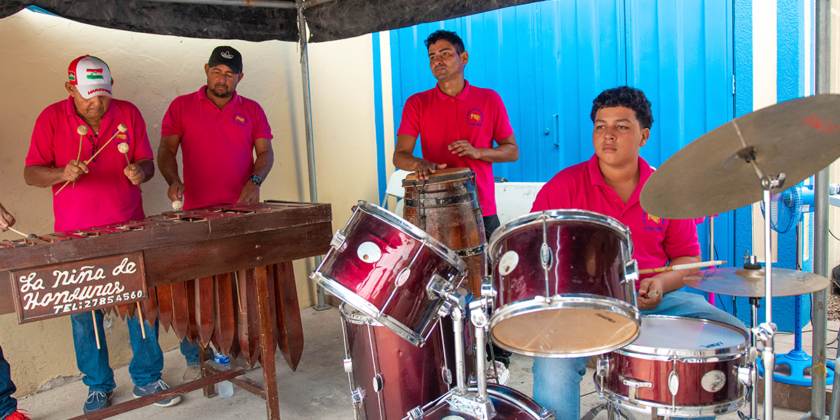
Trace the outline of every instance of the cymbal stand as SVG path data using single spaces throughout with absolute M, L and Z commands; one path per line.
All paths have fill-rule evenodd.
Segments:
M 772 321 L 772 259 L 771 236 L 771 223 L 769 213 L 771 206 L 771 190 L 782 188 L 785 178 L 785 174 L 781 173 L 776 176 L 763 173 L 756 163 L 756 152 L 754 147 L 750 146 L 738 151 L 738 156 L 744 159 L 747 163 L 751 164 L 760 181 L 763 192 L 763 202 L 768 214 L 764 219 L 765 273 L 765 322 L 752 330 L 752 334 L 763 343 L 762 360 L 766 374 L 764 384 L 764 420 L 773 420 L 773 391 L 774 387 L 773 374 L 775 366 L 774 341 L 774 335 L 777 330 L 776 326 Z M 740 130 L 736 123 L 735 127 L 740 137 Z

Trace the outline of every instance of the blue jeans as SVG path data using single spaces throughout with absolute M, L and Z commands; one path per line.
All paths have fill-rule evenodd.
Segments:
M 580 384 L 586 372 L 586 364 L 589 357 L 563 359 L 553 358 L 535 358 L 532 370 L 534 375 L 533 390 L 534 400 L 545 408 L 556 411 L 556 420 L 580 420 Z M 709 304 L 702 296 L 682 291 L 673 291 L 663 296 L 661 303 L 656 308 L 641 311 L 643 315 L 660 315 L 683 316 L 718 321 L 744 329 L 743 323 L 737 318 Z
M 101 310 L 95 310 L 96 322 L 99 333 L 101 350 L 97 348 L 91 313 L 87 312 L 71 315 L 75 349 L 78 369 L 84 374 L 83 382 L 91 391 L 110 392 L 116 387 L 112 370 L 109 364 L 108 350 L 102 323 L 104 318 Z M 154 329 L 144 322 L 142 327 L 146 333 L 146 339 L 143 340 L 139 318 L 127 319 L 130 342 L 133 352 L 133 356 L 129 366 L 129 373 L 135 385 L 140 386 L 145 386 L 160 379 L 163 366 L 163 355 L 158 340 L 159 325 L 156 320 Z
M 17 390 L 11 379 L 10 372 L 10 366 L 3 356 L 2 348 L 0 348 L 0 419 L 5 419 L 17 410 L 17 400 L 11 396 Z
M 190 344 L 186 338 L 180 342 L 180 350 L 182 354 L 185 358 L 187 366 L 200 366 L 200 362 L 198 352 L 198 344 Z

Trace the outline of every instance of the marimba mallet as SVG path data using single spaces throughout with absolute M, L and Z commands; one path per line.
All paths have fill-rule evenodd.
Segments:
M 79 125 L 77 128 L 77 132 L 80 136 L 79 147 L 79 149 L 77 157 L 77 161 L 81 160 L 80 159 L 83 145 L 83 141 L 84 137 L 88 132 L 88 130 L 87 126 L 83 125 Z M 75 180 L 73 183 L 73 189 L 75 186 Z
M 700 268 L 704 268 L 714 266 L 723 265 L 727 263 L 727 261 L 706 261 L 708 262 L 703 262 L 686 264 L 682 264 L 664 267 L 649 269 L 645 269 L 639 270 L 639 274 L 647 274 L 664 272 L 680 270 Z
M 128 164 L 133 170 L 133 165 L 130 160 L 127 154 L 129 152 L 130 148 L 129 144 L 122 142 L 124 143 L 119 143 L 117 144 L 119 152 L 123 153 L 126 158 Z M 141 191 L 142 193 L 142 189 L 138 184 L 138 187 Z
M 115 132 L 113 136 L 89 159 L 85 161 L 86 166 L 87 165 L 96 158 L 97 155 L 102 152 L 109 143 L 115 138 L 118 133 L 125 133 L 128 127 L 123 124 L 118 124 L 118 132 Z M 56 195 L 62 191 L 71 181 L 67 181 L 55 194 Z
M 183 208 L 183 201 L 179 200 L 176 200 L 172 202 L 172 206 L 173 210 L 177 211 L 181 211 Z
M 22 236 L 27 239 L 36 238 L 36 235 L 34 234 L 26 234 L 13 228 L 9 227 L 8 229 L 15 233 L 16 233 Z M 26 241 L 24 242 L 28 244 L 28 241 L 24 240 Z

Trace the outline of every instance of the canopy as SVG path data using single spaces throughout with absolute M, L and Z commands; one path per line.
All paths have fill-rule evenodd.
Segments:
M 65 18 L 96 26 L 137 32 L 198 38 L 237 39 L 251 41 L 277 40 L 299 42 L 296 4 L 292 1 L 229 0 L 186 0 L 179 3 L 168 0 L 99 0 L 77 1 L 55 0 L 4 0 L 0 6 L 0 19 L 33 5 Z M 311 36 L 308 42 L 323 42 L 353 37 L 369 33 L 469 15 L 505 7 L 534 2 L 539 0 L 312 0 L 302 3 Z

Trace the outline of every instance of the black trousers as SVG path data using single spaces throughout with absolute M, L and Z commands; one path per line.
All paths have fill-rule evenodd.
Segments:
M 492 343 L 488 343 L 491 345 L 487 347 L 487 356 L 488 360 L 491 359 L 491 354 L 495 356 L 495 360 L 499 361 L 508 366 L 510 362 L 510 357 L 512 353 L 504 350 Z M 500 227 L 500 221 L 497 215 L 493 215 L 489 216 L 483 216 L 483 220 L 485 228 L 486 237 L 488 241 L 494 231 Z M 492 346 L 492 354 L 491 351 L 491 347 Z
M 493 232 L 500 227 L 500 221 L 497 215 L 492 215 L 490 216 L 483 216 L 483 221 L 487 240 L 489 240 Z

